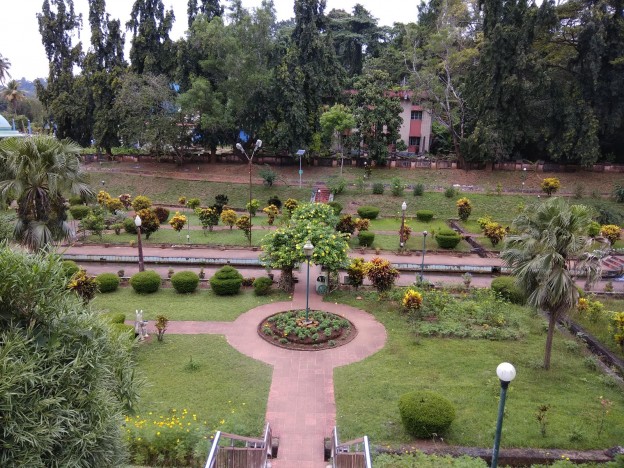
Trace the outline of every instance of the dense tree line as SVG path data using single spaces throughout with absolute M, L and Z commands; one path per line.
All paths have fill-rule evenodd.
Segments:
M 294 19 L 277 23 L 273 0 L 264 0 L 259 8 L 247 9 L 235 0 L 225 9 L 218 0 L 188 0 L 188 33 L 176 42 L 169 35 L 175 17 L 159 0 L 135 0 L 126 29 L 131 35 L 130 64 L 123 59 L 124 27 L 106 13 L 105 0 L 89 1 L 90 44 L 86 52 L 75 37 L 81 20 L 75 13 L 72 0 L 44 0 L 38 22 L 51 69 L 46 84 L 38 84 L 37 93 L 57 134 L 87 145 L 93 141 L 107 152 L 115 145 L 150 144 L 155 151 L 175 151 L 191 143 L 216 151 L 217 146 L 259 138 L 274 150 L 291 152 L 301 147 L 313 152 L 327 152 L 335 138 L 344 152 L 366 145 L 372 158 L 383 162 L 389 144 L 398 144 L 399 108 L 393 90 L 412 90 L 413 99 L 433 112 L 433 152 L 454 154 L 461 163 L 525 159 L 589 165 L 598 161 L 624 162 L 624 4 L 618 0 L 570 0 L 557 4 L 549 0 L 538 6 L 525 0 L 429 0 L 421 3 L 416 21 L 382 28 L 363 6 L 356 4 L 351 12 L 340 10 L 325 11 L 325 0 L 294 0 Z M 321 129 L 321 116 L 338 103 L 355 119 L 357 131 L 347 138 Z

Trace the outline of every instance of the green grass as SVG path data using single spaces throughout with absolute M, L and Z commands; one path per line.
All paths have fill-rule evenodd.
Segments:
M 216 335 L 174 335 L 166 334 L 162 343 L 155 340 L 141 344 L 137 351 L 137 367 L 146 380 L 146 385 L 142 390 L 137 412 L 142 418 L 169 416 L 173 408 L 180 413 L 186 408 L 190 414 L 196 414 L 199 421 L 205 421 L 209 428 L 245 435 L 258 436 L 262 434 L 272 372 L 270 366 L 243 355 L 228 345 L 224 337 Z M 188 370 L 191 357 L 196 369 Z
M 406 224 L 414 231 L 419 232 L 426 230 L 429 232 L 436 231 L 444 227 L 448 227 L 446 220 L 435 219 L 430 222 L 423 222 L 419 221 L 414 217 L 410 217 L 405 220 Z M 390 217 L 372 220 L 370 224 L 370 230 L 373 231 L 395 230 L 398 234 L 401 224 L 401 214 Z
M 621 389 L 608 387 L 599 373 L 585 368 L 582 356 L 565 351 L 564 337 L 559 334 L 555 336 L 551 371 L 541 369 L 545 339 L 545 321 L 526 312 L 524 326 L 531 333 L 520 341 L 499 342 L 480 340 L 417 338 L 397 310 L 397 306 L 378 301 L 374 295 L 360 294 L 365 300 L 356 300 L 353 294 L 339 293 L 328 300 L 344 302 L 371 312 L 386 328 L 389 337 L 385 348 L 363 361 L 336 369 L 334 378 L 337 409 L 337 423 L 343 438 L 348 439 L 367 434 L 375 444 L 393 444 L 408 443 L 412 440 L 403 430 L 396 405 L 401 394 L 417 389 L 424 389 L 438 392 L 453 402 L 457 409 L 457 416 L 444 440 L 450 444 L 489 447 L 493 441 L 500 386 L 495 373 L 496 366 L 503 361 L 513 362 L 517 369 L 517 376 L 509 389 L 502 447 L 529 447 L 589 449 L 611 447 L 624 439 L 624 398 Z M 535 415 L 538 405 L 549 404 L 547 435 L 542 437 Z M 614 402 L 600 435 L 599 430 L 602 411 L 600 396 Z
M 395 251 L 399 250 L 399 236 L 397 231 L 397 235 L 381 234 L 375 234 L 375 238 L 371 248 L 375 249 Z M 427 251 L 451 252 L 468 252 L 471 250 L 471 246 L 465 241 L 460 241 L 456 248 L 451 250 L 440 248 L 435 240 L 431 236 L 427 236 L 426 241 L 426 247 Z M 422 252 L 423 236 L 419 235 L 416 236 L 412 235 L 405 245 L 405 249 L 417 252 Z M 357 236 L 355 236 L 349 241 L 349 245 L 352 249 L 356 249 L 360 248 Z
M 157 293 L 142 295 L 137 293 L 130 287 L 123 287 L 112 293 L 98 294 L 91 304 L 93 308 L 106 312 L 126 314 L 126 320 L 134 320 L 135 309 L 143 309 L 145 320 L 154 320 L 157 315 L 165 315 L 169 320 L 176 321 L 180 320 L 213 321 L 233 321 L 240 315 L 255 307 L 270 302 L 285 301 L 287 296 L 283 293 L 276 291 L 267 296 L 256 296 L 252 290 L 243 290 L 240 294 L 233 296 L 217 296 L 209 289 L 199 289 L 193 294 L 179 294 L 172 288 L 161 288 Z
M 249 242 L 244 234 L 241 230 L 235 227 L 231 230 L 228 229 L 209 232 L 210 231 L 192 230 L 190 234 L 190 243 L 195 244 L 210 245 L 217 246 L 221 245 L 236 246 L 248 246 Z M 143 244 L 187 244 L 186 238 L 187 232 L 185 229 L 179 234 L 171 229 L 161 229 L 151 234 L 149 239 L 143 238 Z M 88 236 L 85 241 L 95 243 L 125 244 L 136 243 L 137 239 L 136 235 L 123 232 L 118 236 L 112 232 L 106 232 L 101 237 L 93 235 Z M 267 230 L 252 230 L 252 245 L 259 246 L 262 238 L 271 231 Z
M 597 321 L 593 322 L 589 319 L 587 315 L 576 311 L 570 314 L 570 318 L 584 328 L 610 350 L 624 360 L 624 352 L 617 346 L 609 329 L 610 325 L 610 312 L 624 312 L 624 300 L 598 298 L 598 300 L 604 304 L 605 308 L 605 313 L 600 316 Z M 615 283 L 616 287 L 620 283 Z

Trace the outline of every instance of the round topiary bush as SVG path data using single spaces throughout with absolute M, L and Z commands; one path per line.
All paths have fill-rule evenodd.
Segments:
M 74 205 L 70 206 L 69 211 L 71 215 L 74 220 L 81 220 L 83 219 L 90 214 L 91 210 L 91 208 L 87 206 L 83 205 Z
M 178 293 L 190 293 L 194 292 L 197 288 L 199 283 L 199 276 L 195 273 L 191 271 L 182 271 L 171 275 L 171 281 L 172 285 Z
M 404 394 L 400 397 L 398 405 L 402 422 L 405 429 L 410 435 L 419 438 L 430 438 L 435 434 L 439 436 L 449 427 L 455 417 L 455 409 L 452 403 L 437 393 L 426 391 L 415 391 Z
M 130 284 L 135 292 L 142 294 L 147 294 L 157 292 L 160 287 L 161 282 L 161 278 L 156 272 L 152 270 L 137 273 L 130 278 Z
M 372 220 L 377 218 L 379 214 L 380 209 L 376 207 L 370 206 L 363 206 L 359 208 L 358 208 L 357 212 L 360 217 L 365 219 L 369 219 Z
M 375 238 L 375 234 L 373 232 L 367 231 L 361 231 L 358 233 L 358 237 L 359 245 L 364 247 L 368 247 L 372 246 L 373 243 Z
M 525 296 L 523 292 L 516 283 L 514 278 L 509 276 L 502 276 L 494 279 L 491 283 L 491 289 L 501 296 L 504 299 L 512 303 L 522 305 L 525 301 Z
M 327 204 L 332 207 L 336 216 L 339 216 L 341 212 L 343 209 L 343 205 L 338 202 L 334 201 L 332 201 L 328 203 Z
M 461 240 L 461 236 L 456 232 L 450 229 L 441 229 L 435 236 L 435 240 L 440 248 L 450 249 L 454 249 L 458 245 Z
M 64 276 L 68 279 L 70 278 L 81 269 L 79 267 L 74 261 L 70 260 L 64 260 L 66 261 L 62 261 L 62 269 L 64 273 Z
M 120 279 L 118 275 L 113 273 L 103 273 L 96 276 L 96 281 L 98 286 L 98 290 L 103 293 L 113 292 L 117 290 L 120 283 Z
M 272 278 L 266 277 L 260 277 L 254 280 L 253 285 L 255 295 L 259 296 L 263 296 L 268 295 L 271 289 L 273 282 Z
M 132 218 L 125 218 L 123 222 L 123 226 L 126 233 L 135 235 L 137 234 L 137 230 L 134 219 Z
M 434 215 L 434 212 L 430 210 L 418 210 L 416 213 L 416 218 L 420 221 L 425 222 L 429 222 L 433 219 Z
M 385 188 L 383 183 L 379 182 L 375 183 L 374 183 L 372 187 L 372 193 L 375 194 L 383 194 Z
M 217 271 L 213 277 L 211 277 L 210 282 L 211 287 L 216 295 L 233 295 L 238 294 L 244 277 L 234 268 L 228 265 L 226 265 Z
M 158 219 L 161 224 L 164 224 L 168 220 L 170 215 L 170 211 L 166 208 L 161 206 L 158 206 L 153 208 L 154 213 Z

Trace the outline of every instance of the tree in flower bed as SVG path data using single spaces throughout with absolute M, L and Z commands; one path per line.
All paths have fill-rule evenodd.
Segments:
M 234 267 L 227 265 L 217 271 L 213 277 L 211 277 L 210 282 L 211 287 L 215 294 L 220 295 L 235 295 L 239 293 L 243 280 L 243 276 Z
M 142 210 L 148 209 L 152 206 L 152 202 L 149 198 L 145 196 L 140 195 L 136 197 L 135 197 L 133 201 L 132 202 L 132 207 L 136 213 Z
M 198 421 L 197 416 L 184 409 L 179 412 L 174 408 L 169 415 L 161 416 L 156 416 L 151 413 L 144 415 L 126 416 L 124 426 L 131 464 L 145 466 L 202 466 L 207 457 L 211 438 L 215 431 L 207 426 L 206 421 Z
M 484 235 L 490 240 L 492 246 L 496 246 L 501 240 L 503 240 L 506 234 L 506 231 L 504 227 L 498 223 L 494 222 L 488 222 L 483 228 Z
M 211 207 L 205 208 L 197 208 L 195 211 L 200 221 L 203 230 L 205 235 L 206 228 L 207 229 L 212 232 L 214 226 L 218 225 L 219 219 L 219 215 L 216 209 Z
M 168 221 L 170 215 L 170 211 L 166 208 L 164 207 L 158 206 L 153 208 L 154 213 L 158 219 L 161 224 L 167 222 L 167 219 Z
M 347 276 L 349 284 L 350 285 L 357 289 L 362 286 L 364 278 L 366 273 L 365 266 L 365 262 L 363 258 L 353 258 L 351 262 L 347 269 Z
M 467 221 L 472 211 L 472 204 L 468 198 L 463 197 L 457 200 L 456 204 L 458 211 L 458 216 L 463 222 Z
M 146 239 L 149 239 L 150 235 L 158 230 L 160 226 L 159 220 L 153 210 L 148 208 L 140 210 L 136 213 L 141 219 L 142 222 L 141 227 L 141 233 L 144 234 Z M 134 219 L 130 221 L 134 223 Z
M 371 282 L 373 286 L 380 293 L 384 293 L 392 289 L 395 281 L 399 276 L 399 271 L 392 267 L 391 263 L 388 260 L 376 257 L 370 261 L 365 263 L 365 272 L 366 276 Z
M 276 217 L 279 213 L 279 209 L 275 205 L 271 204 L 264 208 L 263 209 L 262 211 L 267 215 L 268 219 L 268 224 L 272 226 L 274 222 Z
M 174 230 L 175 231 L 179 234 L 186 224 L 187 222 L 187 218 L 185 215 L 181 215 L 180 213 L 176 211 L 175 215 L 173 216 L 171 220 L 169 220 L 169 223 Z
M 551 177 L 542 179 L 541 187 L 542 191 L 546 193 L 549 197 L 550 196 L 559 190 L 561 186 L 560 180 L 554 177 Z
M 616 225 L 603 225 L 600 229 L 600 234 L 608 240 L 611 246 L 617 242 L 621 235 L 621 228 Z
M 347 319 L 331 313 L 317 310 L 309 310 L 308 319 L 306 323 L 306 310 L 292 310 L 273 315 L 262 322 L 259 328 L 259 334 L 266 340 L 282 346 L 297 349 L 316 349 L 336 346 L 338 343 L 344 344 L 351 335 L 352 325 Z

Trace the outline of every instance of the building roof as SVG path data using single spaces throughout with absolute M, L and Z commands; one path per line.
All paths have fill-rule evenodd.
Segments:
M 20 137 L 25 136 L 17 131 L 13 130 L 11 126 L 5 118 L 0 114 L 0 138 L 16 137 Z

